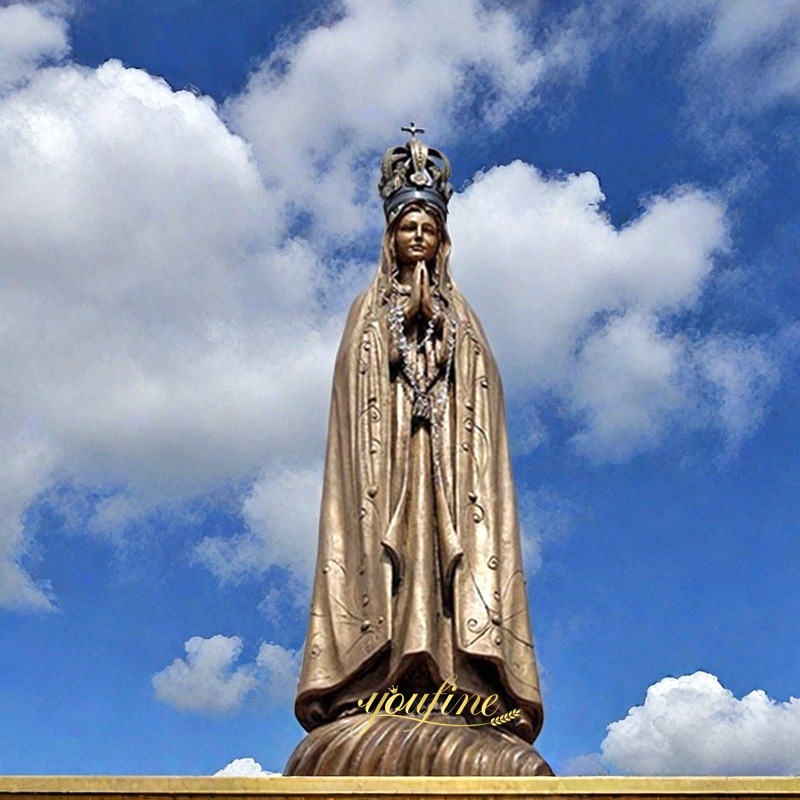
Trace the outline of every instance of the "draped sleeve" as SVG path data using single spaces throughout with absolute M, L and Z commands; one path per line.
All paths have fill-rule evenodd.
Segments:
M 332 699 L 370 660 L 387 647 L 390 637 L 391 565 L 381 544 L 388 520 L 389 447 L 391 404 L 389 387 L 388 342 L 379 306 L 377 285 L 355 299 L 350 311 L 335 363 L 320 518 L 317 562 L 307 634 L 295 708 L 299 721 L 308 730 L 329 720 Z

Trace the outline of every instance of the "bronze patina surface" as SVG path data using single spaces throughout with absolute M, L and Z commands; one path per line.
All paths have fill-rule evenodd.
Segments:
M 379 264 L 370 286 L 353 301 L 335 364 L 313 599 L 295 709 L 299 721 L 311 733 L 286 765 L 288 774 L 371 774 L 526 775 L 553 774 L 531 745 L 542 727 L 543 715 L 521 554 L 515 490 L 508 447 L 503 394 L 497 366 L 479 321 L 450 276 L 450 240 L 446 223 L 450 167 L 445 157 L 420 141 L 413 123 L 407 145 L 389 149 L 383 159 L 380 186 L 386 217 Z M 364 712 L 363 703 L 375 693 L 394 691 L 428 701 L 448 679 L 459 691 L 490 702 L 492 721 L 473 704 L 449 718 L 447 736 L 426 728 L 404 738 L 394 721 L 385 719 L 356 735 L 367 738 L 356 744 L 339 721 Z M 368 751 L 402 741 L 403 757 L 382 761 Z M 452 714 L 445 695 L 435 700 L 437 713 Z M 508 757 L 503 748 L 524 748 L 527 758 Z M 446 743 L 448 758 L 429 752 Z M 469 745 L 472 756 L 466 760 L 459 749 Z
M 287 775 L 322 776 L 335 774 L 339 763 L 346 763 L 351 775 L 368 776 L 422 775 L 435 776 L 467 775 L 526 776 L 552 775 L 549 767 L 534 748 L 521 738 L 500 729 L 452 727 L 453 718 L 445 715 L 435 715 L 433 722 L 416 729 L 409 725 L 408 719 L 396 716 L 379 717 L 365 734 L 352 733 L 354 718 L 344 717 L 314 730 L 298 745 L 286 767 Z

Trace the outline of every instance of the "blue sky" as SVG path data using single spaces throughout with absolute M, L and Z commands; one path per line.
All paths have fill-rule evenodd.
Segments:
M 0 502 L 0 774 L 211 774 L 242 757 L 279 772 L 302 731 L 290 712 L 309 596 L 332 360 L 347 305 L 375 268 L 381 224 L 376 188 L 379 157 L 413 118 L 452 159 L 457 193 L 451 204 L 454 275 L 482 319 L 500 363 L 506 387 L 546 721 L 537 745 L 559 773 L 706 774 L 800 774 L 800 602 L 796 588 L 800 502 L 798 151 L 800 140 L 800 8 L 793 2 L 741 0 L 515 3 L 378 1 L 340 3 L 112 2 L 81 1 L 0 6 L 0 322 L 3 480 Z

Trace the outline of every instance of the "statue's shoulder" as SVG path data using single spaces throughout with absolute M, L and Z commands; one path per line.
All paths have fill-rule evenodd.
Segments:
M 468 325 L 482 341 L 486 342 L 486 337 L 481 323 L 477 314 L 469 302 L 465 297 L 455 286 L 452 293 L 453 306 L 462 325 Z
M 370 301 L 371 287 L 369 287 L 357 294 L 351 304 L 344 330 L 346 335 L 354 330 L 358 325 L 360 320 L 362 320 L 368 308 Z
M 341 364 L 347 357 L 349 352 L 359 347 L 367 318 L 374 303 L 373 298 L 373 287 L 369 286 L 355 297 L 350 307 L 343 330 L 337 357 L 337 364 Z
M 365 302 L 370 291 L 369 287 L 368 287 L 357 294 L 352 301 L 348 318 L 358 314 L 364 305 Z
M 477 314 L 465 297 L 456 289 L 453 293 L 453 305 L 457 315 L 461 332 L 472 345 L 474 353 L 483 359 L 485 369 L 489 371 L 499 380 L 498 369 L 491 345 L 480 320 Z

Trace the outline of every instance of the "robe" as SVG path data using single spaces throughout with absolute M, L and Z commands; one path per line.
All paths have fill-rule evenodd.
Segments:
M 407 698 L 411 691 L 435 692 L 447 677 L 456 674 L 459 694 L 499 695 L 498 714 L 518 707 L 522 714 L 505 728 L 532 743 L 542 727 L 543 716 L 520 547 L 516 496 L 509 454 L 502 387 L 497 367 L 478 319 L 450 279 L 446 256 L 440 273 L 446 286 L 446 323 L 438 337 L 446 337 L 454 320 L 454 347 L 449 371 L 444 367 L 430 394 L 442 403 L 435 424 L 412 418 L 412 398 L 394 359 L 388 321 L 390 302 L 384 263 L 369 288 L 352 303 L 335 364 L 319 532 L 318 557 L 308 629 L 295 707 L 299 722 L 309 731 L 346 713 L 358 712 L 357 702 L 396 684 Z

